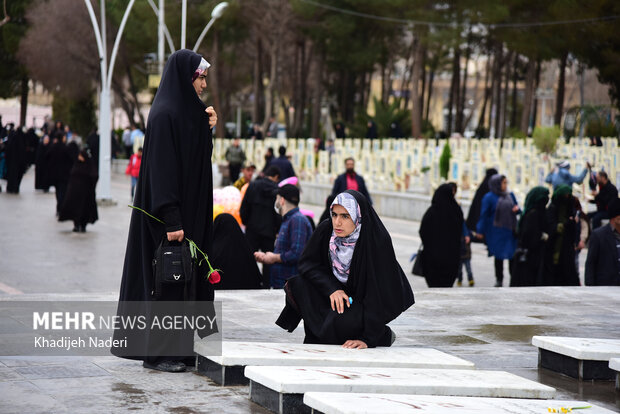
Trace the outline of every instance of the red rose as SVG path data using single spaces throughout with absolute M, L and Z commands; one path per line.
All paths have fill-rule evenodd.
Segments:
M 212 284 L 216 284 L 220 282 L 221 278 L 221 277 L 218 271 L 212 271 L 208 277 L 209 282 Z

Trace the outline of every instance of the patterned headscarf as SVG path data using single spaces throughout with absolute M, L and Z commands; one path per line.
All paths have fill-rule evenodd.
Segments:
M 333 275 L 342 283 L 346 283 L 349 276 L 349 271 L 356 243 L 359 237 L 361 229 L 361 213 L 360 208 L 355 198 L 350 193 L 340 193 L 334 200 L 329 208 L 331 212 L 334 205 L 339 205 L 345 208 L 356 226 L 354 231 L 346 237 L 339 237 L 333 231 L 329 243 L 329 251 L 332 262 Z
M 192 77 L 192 82 L 193 82 L 201 75 L 211 66 L 209 62 L 208 62 L 203 58 L 201 58 L 201 61 L 198 67 L 195 71 Z

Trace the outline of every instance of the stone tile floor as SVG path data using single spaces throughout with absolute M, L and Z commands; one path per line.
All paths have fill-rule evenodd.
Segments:
M 620 412 L 620 394 L 614 390 L 614 382 L 582 382 L 537 368 L 537 349 L 530 344 L 532 335 L 554 335 L 620 338 L 620 288 L 551 287 L 545 288 L 494 289 L 493 264 L 486 256 L 483 246 L 475 244 L 473 261 L 476 283 L 475 288 L 427 289 L 422 278 L 410 277 L 416 296 L 416 304 L 391 324 L 397 335 L 395 346 L 420 346 L 433 347 L 473 362 L 481 369 L 501 369 L 558 388 L 558 399 L 585 400 Z M 55 196 L 32 191 L 33 170 L 25 176 L 20 196 L 0 194 L 0 244 L 4 252 L 0 255 L 0 300 L 113 300 L 117 298 L 127 233 L 129 192 L 128 178 L 121 176 L 113 176 L 113 195 L 119 202 L 117 206 L 99 209 L 100 220 L 84 234 L 73 234 L 71 223 L 57 223 L 54 218 Z M 195 373 L 171 374 L 142 369 L 141 363 L 109 356 L 93 357 L 44 357 L 0 356 L 0 413 L 126 412 L 135 410 L 168 413 L 265 413 L 264 409 L 248 401 L 248 387 L 220 387 Z M 223 302 L 223 335 L 226 340 L 302 342 L 303 328 L 289 334 L 273 324 L 284 302 L 281 291 L 221 291 L 215 298 Z M 390 219 L 384 219 L 392 235 L 397 256 L 407 272 L 410 268 L 408 258 L 418 245 L 417 230 L 419 223 Z M 0 355 L 2 355 L 2 338 L 11 327 L 0 323 Z M 320 214 L 320 206 L 305 206 Z

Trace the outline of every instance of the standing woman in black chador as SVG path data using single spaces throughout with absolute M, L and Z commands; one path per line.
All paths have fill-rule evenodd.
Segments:
M 476 191 L 473 199 L 469 209 L 468 215 L 466 221 L 467 228 L 473 232 L 475 232 L 476 228 L 480 215 L 482 204 L 482 198 L 490 191 L 489 182 L 492 176 L 499 172 L 494 168 L 486 169 L 486 175 Z
M 299 275 L 289 279 L 285 286 L 286 305 L 276 323 L 291 333 L 303 317 L 305 333 L 304 343 L 334 344 L 349 348 L 362 348 L 392 345 L 395 335 L 386 324 L 394 319 L 414 303 L 414 296 L 408 281 L 396 259 L 390 235 L 372 207 L 362 194 L 352 189 L 337 195 L 331 206 L 331 219 L 320 223 L 307 244 L 298 263 Z
M 193 240 L 202 251 L 211 254 L 212 232 L 212 139 L 211 128 L 216 125 L 217 116 L 212 107 L 206 107 L 200 96 L 205 88 L 208 62 L 192 51 L 184 49 L 172 54 L 166 63 L 159 88 L 154 99 L 148 118 L 139 178 L 134 199 L 135 206 L 162 220 L 162 224 L 138 210 L 132 211 L 120 292 L 118 315 L 126 315 L 128 305 L 122 301 L 145 301 L 148 312 L 153 301 L 180 301 L 184 300 L 211 301 L 214 297 L 214 288 L 206 281 L 207 265 L 203 263 L 187 288 L 183 284 L 165 285 L 161 297 L 155 298 L 152 293 L 154 287 L 152 265 L 154 252 L 164 237 L 171 242 L 180 242 L 186 238 Z M 115 339 L 122 339 L 128 335 L 134 350 L 139 343 L 140 352 L 128 356 L 116 347 L 111 350 L 115 355 L 144 361 L 144 367 L 171 372 L 183 372 L 186 368 L 185 362 L 193 353 L 193 331 L 184 331 L 176 334 L 171 330 L 153 340 L 154 333 L 147 331 L 131 331 L 115 330 Z M 172 354 L 168 351 L 181 349 L 180 353 Z
M 452 287 L 459 271 L 461 252 L 461 239 L 463 235 L 463 226 L 464 222 L 462 210 L 455 199 L 455 184 L 447 183 L 439 186 L 433 195 L 431 207 L 425 213 L 421 222 L 419 233 L 423 243 L 422 262 L 423 274 L 429 287 Z
M 66 193 L 61 206 L 59 214 L 59 221 L 73 220 L 74 224 L 73 232 L 86 232 L 86 224 L 92 224 L 96 222 L 98 218 L 95 189 L 98 178 L 98 173 L 96 168 L 92 159 L 86 150 L 82 150 L 78 154 L 75 162 L 71 170 Z
M 542 269 L 543 253 L 548 235 L 546 228 L 546 206 L 549 200 L 549 190 L 541 186 L 535 187 L 527 194 L 523 214 L 518 225 L 517 236 L 517 248 L 513 261 L 510 283 L 510 287 L 531 286 L 536 286 Z
M 579 286 L 580 282 L 575 265 L 575 244 L 577 232 L 577 223 L 575 219 L 576 212 L 572 195 L 572 187 L 567 185 L 560 185 L 554 191 L 551 202 L 546 212 L 546 226 L 549 234 L 549 238 L 545 245 L 543 264 L 543 270 L 540 275 L 539 285 L 546 286 Z

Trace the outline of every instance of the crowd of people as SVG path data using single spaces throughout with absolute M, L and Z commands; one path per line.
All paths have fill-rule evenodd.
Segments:
M 0 118 L 0 177 L 7 180 L 6 192 L 12 194 L 19 194 L 22 178 L 33 165 L 35 170 L 34 188 L 47 194 L 53 186 L 56 199 L 55 214 L 59 221 L 73 221 L 74 225 L 73 232 L 85 232 L 86 225 L 94 223 L 98 219 L 96 202 L 95 189 L 98 177 L 97 160 L 93 155 L 98 153 L 98 137 L 95 132 L 91 133 L 84 143 L 70 128 L 61 121 L 54 122 L 47 116 L 41 130 L 21 128 L 10 124 L 2 126 Z
M 449 287 L 462 284 L 462 267 L 467 269 L 469 286 L 475 286 L 470 262 L 472 242 L 485 242 L 489 256 L 494 258 L 496 287 L 503 286 L 506 260 L 510 276 L 510 286 L 580 286 L 579 269 L 579 253 L 589 245 L 584 278 L 586 285 L 620 285 L 620 201 L 616 187 L 611 183 L 605 171 L 593 172 L 589 163 L 577 177 L 570 174 L 568 162 L 560 162 L 545 180 L 554 187 L 550 195 L 548 187 L 536 186 L 526 196 L 524 208 L 520 208 L 514 194 L 509 191 L 507 178 L 494 169 L 487 170 L 486 176 L 476 192 L 466 220 L 455 198 L 457 187 L 452 183 L 441 184 L 434 193 L 431 205 L 422 219 L 420 233 L 423 247 L 418 254 L 419 267 L 429 287 Z M 590 171 L 591 202 L 596 204 L 596 212 L 585 213 L 578 198 L 572 194 L 574 183 L 581 184 Z M 602 226 L 602 220 L 610 220 L 607 225 Z

